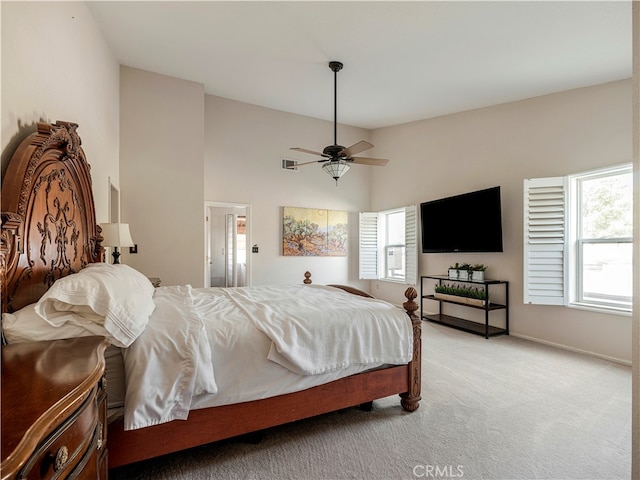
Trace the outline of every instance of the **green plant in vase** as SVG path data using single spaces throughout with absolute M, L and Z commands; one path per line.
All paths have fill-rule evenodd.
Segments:
M 471 275 L 470 273 L 471 269 L 471 265 L 468 263 L 462 263 L 458 268 L 458 279 L 461 280 L 466 280 L 470 279 Z
M 470 270 L 471 274 L 470 279 L 474 281 L 484 281 L 484 273 L 487 268 L 488 267 L 483 264 L 476 264 L 472 266 L 471 265 Z
M 445 298 L 441 296 L 444 295 L 450 297 L 459 297 L 462 299 L 470 299 L 477 300 L 477 303 L 483 305 L 488 300 L 485 289 L 480 287 L 464 286 L 456 284 L 440 284 L 435 286 L 434 290 L 436 294 L 436 298 Z M 456 301 L 455 298 L 446 298 L 452 301 Z M 460 303 L 471 303 L 469 302 L 465 302 L 461 300 Z
M 458 279 L 459 275 L 459 264 L 457 261 L 454 266 L 449 266 L 448 273 L 448 277 L 451 279 Z

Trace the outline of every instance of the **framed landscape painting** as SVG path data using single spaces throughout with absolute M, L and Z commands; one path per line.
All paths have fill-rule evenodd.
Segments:
M 331 210 L 290 207 L 283 207 L 283 256 L 346 256 L 348 241 L 348 212 Z

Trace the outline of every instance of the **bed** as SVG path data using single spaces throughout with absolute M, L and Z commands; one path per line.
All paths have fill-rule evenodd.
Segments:
M 114 267 L 104 263 L 101 232 L 96 222 L 89 167 L 74 123 L 60 121 L 53 124 L 38 123 L 37 131 L 20 143 L 7 166 L 2 185 L 2 223 L 0 252 L 2 311 L 12 318 L 35 318 L 31 309 L 68 329 L 68 335 L 103 333 L 122 351 L 129 399 L 138 384 L 136 367 L 152 362 L 148 357 L 140 361 L 137 353 L 157 349 L 150 325 L 156 325 L 157 334 L 170 342 L 179 334 L 166 335 L 166 326 L 173 322 L 171 310 L 190 311 L 183 306 L 192 305 L 193 336 L 196 380 L 191 380 L 191 394 L 171 415 L 136 423 L 133 415 L 115 416 L 108 429 L 109 468 L 119 466 L 348 407 L 370 404 L 376 399 L 398 394 L 402 408 L 409 412 L 417 410 L 421 396 L 421 326 L 417 315 L 416 290 L 408 287 L 403 311 L 350 286 L 311 286 L 308 271 L 300 285 L 249 287 L 245 289 L 194 289 L 189 286 L 171 286 L 154 289 L 142 275 L 123 265 L 116 270 L 127 278 L 115 282 L 122 292 L 110 296 L 118 299 L 131 280 L 155 301 L 147 320 L 139 324 L 149 308 L 143 301 L 130 324 L 98 305 L 67 306 L 58 294 L 62 291 L 76 295 L 98 271 L 112 272 Z M 348 365 L 339 358 L 325 359 L 330 348 L 319 348 L 316 356 L 303 354 L 275 337 L 282 328 L 287 330 L 286 338 L 307 336 L 304 351 L 326 334 L 330 345 L 345 343 L 350 337 L 359 350 L 385 343 L 385 356 L 366 351 Z M 228 334 L 198 320 L 204 313 L 218 309 L 222 314 L 220 323 L 231 329 L 241 311 L 253 321 L 248 343 L 226 341 L 226 346 L 214 345 L 213 337 L 228 338 Z M 386 345 L 396 341 L 387 323 L 362 331 L 360 315 L 379 305 L 386 309 L 383 316 L 401 314 L 403 327 L 399 338 L 407 337 L 401 354 Z M 255 387 L 259 380 L 250 376 L 238 383 L 250 396 L 234 395 L 230 378 L 254 367 L 245 365 L 254 355 L 270 356 L 261 363 L 272 374 L 257 374 L 270 379 L 273 390 Z M 350 321 L 339 320 L 348 333 L 329 334 L 323 323 L 333 315 L 326 312 L 326 304 L 344 305 Z M 233 353 L 235 347 L 245 359 L 229 361 L 221 356 Z M 295 313 L 286 313 L 287 324 L 281 323 L 286 314 L 278 308 L 296 304 Z M 229 373 L 223 373 L 220 364 L 237 365 Z M 205 361 L 208 353 L 215 368 L 209 371 Z M 300 329 L 291 331 L 292 318 Z M 166 308 L 164 324 L 159 319 Z

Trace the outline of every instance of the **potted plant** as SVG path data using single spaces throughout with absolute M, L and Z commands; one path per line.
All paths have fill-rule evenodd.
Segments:
M 487 268 L 488 267 L 482 264 L 476 264 L 470 267 L 471 274 L 471 280 L 480 282 L 484 281 L 484 273 Z
M 448 273 L 449 280 L 450 279 L 458 279 L 459 272 L 458 271 L 459 267 L 459 263 L 456 262 L 454 266 L 449 266 Z
M 477 287 L 471 287 L 452 284 L 441 284 L 434 287 L 434 297 L 437 299 L 445 300 L 457 303 L 480 306 L 484 306 L 487 300 L 486 292 L 483 288 Z
M 470 273 L 471 265 L 468 263 L 464 263 L 458 267 L 458 279 L 461 280 L 469 280 L 471 275 Z

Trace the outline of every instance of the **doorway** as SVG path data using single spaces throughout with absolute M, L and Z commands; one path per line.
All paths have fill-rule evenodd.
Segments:
M 251 281 L 250 256 L 248 247 L 250 243 L 250 206 L 246 205 L 221 202 L 205 202 L 205 230 L 206 234 L 205 245 L 206 250 L 205 255 L 206 262 L 205 269 L 205 287 L 240 287 L 250 285 Z

